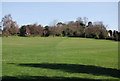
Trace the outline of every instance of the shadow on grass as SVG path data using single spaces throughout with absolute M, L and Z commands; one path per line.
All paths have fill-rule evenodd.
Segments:
M 8 76 L 4 76 L 3 78 L 2 76 L 2 81 L 24 81 L 22 80 L 27 81 L 100 81 L 102 80 L 88 79 L 81 78 L 71 77 L 53 77 L 39 76 L 18 76 L 14 77 Z
M 109 76 L 113 77 L 120 78 L 120 70 L 116 69 L 108 68 L 100 67 L 91 65 L 87 65 L 73 64 L 61 64 L 47 63 L 28 63 L 26 64 L 17 64 L 15 65 L 30 67 L 43 68 L 52 69 L 59 70 L 72 73 L 84 73 L 91 74 L 99 76 L 100 75 L 105 76 Z M 15 64 L 13 63 L 12 63 L 10 64 Z

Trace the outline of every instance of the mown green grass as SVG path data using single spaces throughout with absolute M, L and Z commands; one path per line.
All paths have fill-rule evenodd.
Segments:
M 118 42 L 114 41 L 106 40 L 101 40 L 82 38 L 78 38 L 58 37 L 3 37 L 2 40 L 3 47 L 2 54 L 2 63 L 3 63 L 2 67 L 3 67 L 2 71 L 2 76 L 5 77 L 5 76 L 14 77 L 23 78 L 31 76 L 54 77 L 63 77 L 72 78 L 70 77 L 78 78 L 97 79 L 118 79 L 119 77 L 114 75 L 114 72 L 113 74 L 102 72 L 105 71 L 109 71 L 109 69 L 118 70 Z M 98 71 L 98 73 L 96 72 L 94 71 Z

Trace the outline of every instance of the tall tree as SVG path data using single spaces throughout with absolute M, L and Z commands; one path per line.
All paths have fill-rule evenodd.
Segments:
M 111 38 L 112 36 L 112 30 L 107 31 L 109 32 Z
M 3 30 L 3 35 L 7 36 L 18 35 L 19 31 L 19 30 L 18 26 L 16 22 L 12 20 L 12 18 L 10 14 L 7 15 L 2 18 Z

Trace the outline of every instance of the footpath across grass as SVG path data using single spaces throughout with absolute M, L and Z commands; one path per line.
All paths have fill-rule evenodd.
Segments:
M 92 80 L 97 80 L 108 79 L 106 80 L 119 79 L 120 75 L 117 73 L 120 72 L 118 68 L 118 43 L 117 41 L 105 40 L 100 40 L 84 38 L 78 38 L 60 37 L 3 37 L 2 40 L 2 48 L 3 46 L 2 53 L 2 73 L 3 79 L 62 79 L 76 79 L 85 80 L 89 80 L 94 81 Z

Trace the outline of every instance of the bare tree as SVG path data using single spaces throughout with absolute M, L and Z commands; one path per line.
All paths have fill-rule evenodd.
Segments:
M 87 25 L 88 21 L 88 18 L 87 17 L 83 17 L 84 24 Z
M 57 28 L 57 23 L 58 23 L 57 19 L 55 20 L 53 20 L 50 24 L 50 29 L 51 33 L 50 31 L 51 35 L 53 35 L 53 38 L 56 34 L 57 30 L 56 26 Z
M 3 35 L 7 36 L 16 35 L 19 33 L 19 29 L 17 23 L 16 22 L 12 20 L 12 18 L 10 14 L 7 15 L 2 18 L 3 31 Z

